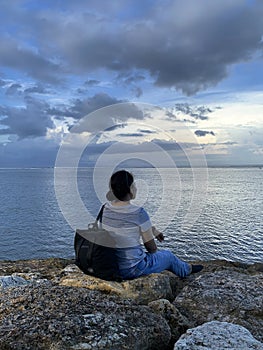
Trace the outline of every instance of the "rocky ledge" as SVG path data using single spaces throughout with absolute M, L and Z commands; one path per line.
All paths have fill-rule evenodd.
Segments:
M 263 349 L 263 264 L 246 265 L 238 263 L 219 261 L 204 262 L 205 267 L 203 271 L 184 279 L 179 278 L 169 272 L 142 277 L 135 280 L 122 282 L 109 282 L 85 275 L 70 260 L 58 259 L 46 259 L 48 260 L 0 261 L 0 350 L 39 349 L 63 350 L 94 349 L 188 349 Z

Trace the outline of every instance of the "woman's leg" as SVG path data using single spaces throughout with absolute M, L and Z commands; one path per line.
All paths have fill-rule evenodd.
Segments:
M 180 277 L 185 277 L 191 273 L 191 265 L 181 260 L 177 257 L 171 252 L 167 250 L 160 250 L 155 253 L 151 254 L 152 253 L 146 253 L 146 258 L 144 259 L 145 263 L 144 264 L 140 263 L 137 267 L 137 272 L 141 271 L 141 275 L 148 275 L 148 274 L 161 272 L 165 270 L 171 271 Z

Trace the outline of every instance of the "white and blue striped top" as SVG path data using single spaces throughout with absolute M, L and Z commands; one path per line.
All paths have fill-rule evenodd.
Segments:
M 128 269 L 138 264 L 145 256 L 145 252 L 142 246 L 141 233 L 149 230 L 152 226 L 148 213 L 146 212 L 144 208 L 131 204 L 119 206 L 114 205 L 108 201 L 104 208 L 102 219 L 102 227 L 110 232 L 116 243 L 117 252 L 120 269 Z

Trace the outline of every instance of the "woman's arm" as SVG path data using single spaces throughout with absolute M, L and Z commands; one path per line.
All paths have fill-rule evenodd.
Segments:
M 164 241 L 164 236 L 162 232 L 161 233 L 158 229 L 157 230 L 155 226 L 152 226 L 152 230 L 154 235 L 156 239 L 160 242 Z
M 142 237 L 144 244 L 144 245 L 146 249 L 149 253 L 155 253 L 157 251 L 157 247 L 155 241 L 154 242 L 154 237 L 152 228 L 151 228 L 144 232 L 141 232 Z

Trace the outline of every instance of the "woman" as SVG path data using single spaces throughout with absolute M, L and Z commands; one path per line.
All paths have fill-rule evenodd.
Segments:
M 140 276 L 167 270 L 171 271 L 180 277 L 185 277 L 192 273 L 201 272 L 203 265 L 191 265 L 181 260 L 168 250 L 158 250 L 154 238 L 161 242 L 164 240 L 163 234 L 156 229 L 151 223 L 149 216 L 143 208 L 132 204 L 129 202 L 136 197 L 136 188 L 132 174 L 124 170 L 121 170 L 114 173 L 111 177 L 109 186 L 110 190 L 107 194 L 108 203 L 104 207 L 102 219 L 102 226 L 111 233 L 115 240 L 117 251 L 117 257 L 120 275 L 124 279 L 132 279 Z M 141 245 L 141 238 L 147 251 L 147 253 Z

